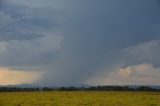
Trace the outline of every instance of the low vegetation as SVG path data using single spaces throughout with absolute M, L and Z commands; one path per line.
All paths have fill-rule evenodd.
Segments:
M 54 88 L 50 87 L 46 87 L 40 88 L 42 87 L 38 88 L 39 87 L 35 88 L 37 87 L 30 88 L 14 87 L 0 87 L 0 92 L 17 92 L 32 91 L 145 91 L 156 92 L 160 92 L 160 88 L 159 86 L 155 87 L 157 86 L 154 87 L 148 86 L 97 86 L 93 87 L 57 87 L 59 88 L 52 87 Z
M 38 92 L 1 92 L 0 95 L 0 106 L 160 106 L 160 92 L 134 92 L 122 91 L 124 92 L 116 91 L 69 91 L 71 92 L 65 91 L 40 91 Z

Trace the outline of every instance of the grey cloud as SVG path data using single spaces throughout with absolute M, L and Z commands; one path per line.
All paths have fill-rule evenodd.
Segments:
M 159 80 L 160 82 L 159 76 L 160 78 L 159 71 L 159 67 L 155 67 L 153 66 L 155 65 L 146 63 L 142 63 L 137 65 L 133 65 L 123 68 L 119 67 L 113 68 L 113 70 L 107 73 L 104 72 L 89 79 L 86 82 L 91 85 L 159 85 Z
M 96 71 L 85 81 L 87 84 L 94 85 L 102 84 L 103 85 L 117 85 L 115 84 L 122 85 L 128 85 L 126 84 L 133 85 L 140 85 L 154 85 L 159 84 L 160 71 L 159 70 L 160 64 L 159 66 L 160 61 L 159 60 L 160 46 L 160 41 L 158 40 L 154 40 L 150 41 L 137 44 L 133 46 L 125 48 L 116 52 L 119 54 L 115 53 L 119 56 L 115 56 L 114 54 L 111 55 L 116 57 L 115 58 L 111 57 L 110 59 L 115 59 L 110 62 L 111 65 L 106 64 L 105 66 L 97 71 Z
M 14 32 L 14 35 L 18 37 L 15 39 L 11 39 L 9 35 L 1 41 L 1 46 L 2 50 L 7 51 L 7 55 L 5 55 L 5 52 L 1 52 L 4 61 L 0 63 L 4 65 L 6 64 L 19 65 L 17 64 L 29 65 L 40 70 L 45 70 L 46 74 L 43 80 L 39 83 L 49 85 L 63 85 L 82 84 L 95 73 L 101 72 L 105 68 L 107 69 L 105 73 L 109 73 L 112 67 L 121 66 L 119 67 L 134 65 L 146 61 L 146 59 L 137 57 L 139 61 L 134 60 L 135 56 L 128 57 L 127 53 L 131 56 L 131 50 L 125 54 L 123 50 L 125 49 L 144 42 L 148 42 L 156 39 L 160 39 L 159 34 L 157 27 L 160 22 L 159 17 L 159 5 L 156 0 L 136 0 L 132 1 L 124 0 L 121 1 L 117 0 L 103 0 L 99 1 L 95 0 L 68 0 L 67 3 L 64 7 L 61 5 L 66 3 L 64 0 L 46 1 L 44 5 L 41 3 L 45 1 L 40 1 L 37 5 L 35 2 L 37 1 L 28 0 L 30 1 L 23 0 L 25 1 L 18 4 L 22 6 L 13 6 L 14 9 L 8 9 L 8 7 L 2 9 L 5 13 L 10 15 L 16 21 L 10 27 L 6 27 L 1 33 L 9 32 L 9 30 Z M 14 0 L 14 5 L 20 0 Z M 150 61 L 155 64 L 160 62 L 154 62 L 155 60 Z M 25 39 L 26 34 L 31 36 Z M 42 67 L 37 67 L 36 64 L 40 64 Z M 14 58 L 18 55 L 21 58 Z M 5 39 L 10 39 L 10 41 L 5 41 Z M 7 45 L 7 49 L 5 49 L 5 45 Z M 44 39 L 49 36 L 49 39 Z M 57 7 L 54 5 L 59 5 Z M 52 3 L 55 3 L 53 6 Z M 61 8 L 57 8 L 59 6 Z M 49 42 L 49 44 L 45 44 Z M 158 53 L 157 51 L 154 52 Z
M 24 7 L 20 6 L 12 6 L 11 4 L 11 7 L 8 7 L 1 9 L 1 15 L 3 15 L 3 17 L 1 16 L 3 23 L 1 25 L 0 30 L 1 32 L 0 36 L 0 40 L 30 40 L 35 38 L 42 37 L 44 36 L 44 32 L 48 32 L 55 31 L 60 27 L 60 20 L 64 19 L 60 17 L 63 17 L 60 12 L 57 12 L 51 9 L 52 8 L 45 7 L 33 8 L 25 6 Z M 4 26 L 3 24 L 4 22 Z
M 0 28 L 2 28 L 2 27 L 7 25 L 8 24 L 13 21 L 11 17 L 6 14 L 2 11 L 0 11 L 0 18 L 1 16 L 0 24 L 1 22 Z
M 154 64 L 157 68 L 158 67 L 160 66 L 159 62 L 160 64 L 160 58 L 158 54 L 160 53 L 160 40 L 152 40 L 152 41 L 141 43 L 130 47 L 125 49 L 123 52 L 123 54 L 125 54 L 126 63 L 131 64 L 146 62 Z
M 19 5 L 23 5 L 33 7 L 52 7 L 56 9 L 64 8 L 67 4 L 68 6 L 68 3 L 74 2 L 74 0 L 67 0 L 69 1 L 63 0 L 44 0 L 46 1 L 40 0 L 22 0 L 24 1 L 20 0 L 6 0 L 6 3 L 10 3 L 16 5 L 14 4 Z
M 63 18 L 60 12 L 57 12 L 47 7 L 39 7 L 35 8 L 24 6 L 25 7 L 21 6 L 16 5 L 16 6 L 9 4 L 11 5 L 10 7 L 2 8 L 0 13 L 1 19 L 1 21 L 5 24 L 1 24 L 0 31 L 0 46 L 1 50 L 0 51 L 0 66 L 8 66 L 12 67 L 25 66 L 31 66 L 31 64 L 34 68 L 36 66 L 49 64 L 53 62 L 54 62 L 60 53 L 61 44 L 63 36 L 63 31 L 62 27 L 60 30 L 61 24 L 61 20 L 63 20 Z
M 72 84 L 85 83 L 86 80 L 96 73 L 100 72 L 105 66 L 106 70 L 105 69 L 106 73 L 109 73 L 111 68 L 115 67 L 115 66 L 120 64 L 121 67 L 126 66 L 130 64 L 140 63 L 136 61 L 132 62 L 134 57 L 130 59 L 126 59 L 127 57 L 122 52 L 125 48 L 133 46 L 143 42 L 147 42 L 155 39 L 159 39 L 159 35 L 155 34 L 154 28 L 159 20 L 157 17 L 159 17 L 159 5 L 156 4 L 156 1 L 152 1 L 148 0 L 146 1 L 142 0 L 138 1 L 129 1 L 125 0 L 121 1 L 109 1 L 103 0 L 99 2 L 94 0 L 90 1 L 80 1 L 72 2 L 75 4 L 68 8 L 69 18 L 68 22 L 72 33 L 68 33 L 64 36 L 63 47 L 64 51 L 58 61 L 52 66 L 47 69 L 50 70 L 54 70 L 47 73 L 50 75 L 47 75 L 44 82 L 50 84 L 54 83 L 55 85 Z M 144 59 L 140 61 L 145 61 Z
M 61 47 L 60 46 L 61 41 L 61 37 L 51 36 L 45 36 L 45 37 L 28 41 L 13 41 L 5 42 L 1 43 L 1 53 L 0 57 L 2 61 L 0 62 L 2 67 L 2 65 L 11 66 L 32 65 L 43 65 L 48 64 L 53 61 L 57 57 Z

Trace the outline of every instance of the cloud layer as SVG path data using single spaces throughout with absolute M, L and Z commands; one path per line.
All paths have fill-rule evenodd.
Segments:
M 160 51 L 160 41 L 158 40 L 154 40 L 152 41 L 142 43 L 129 47 L 125 48 L 120 51 L 119 52 L 120 60 L 117 60 L 117 61 L 113 66 L 109 67 L 111 68 L 105 67 L 97 72 L 91 77 L 86 81 L 89 84 L 93 85 L 97 83 L 97 85 L 159 85 L 160 79 L 159 80 L 160 74 L 159 56 L 158 55 Z
M 136 0 L 132 1 L 124 0 L 103 0 L 99 1 L 95 0 L 53 0 L 6 0 L 0 8 L 0 67 L 6 67 L 10 69 L 21 70 L 18 72 L 31 72 L 26 70 L 32 70 L 45 73 L 39 83 L 43 85 L 61 86 L 70 85 L 90 84 L 94 85 L 101 84 L 140 84 L 140 82 L 127 79 L 127 78 L 136 79 L 138 76 L 132 76 L 132 74 L 137 74 L 136 68 L 142 67 L 144 64 L 151 68 L 152 71 L 145 71 L 142 74 L 154 77 L 154 73 L 159 74 L 160 61 L 159 57 L 160 47 L 159 39 L 160 39 L 159 33 L 160 17 L 159 12 L 160 6 L 158 0 Z M 158 76 L 154 81 L 151 79 L 146 81 L 146 84 L 157 84 Z M 121 77 L 125 78 L 123 80 L 117 79 L 112 79 Z M 100 84 L 98 79 L 102 79 Z
M 43 74 L 42 72 L 26 71 L 14 70 L 7 68 L 0 68 L 0 85 L 10 85 L 25 84 L 30 84 L 34 83 L 38 81 L 42 78 L 42 74 Z
M 117 68 L 117 70 L 113 70 L 108 73 L 103 73 L 103 75 L 100 74 L 100 75 L 88 80 L 87 82 L 92 85 L 94 85 L 96 83 L 98 85 L 158 85 L 160 84 L 159 81 L 160 83 L 159 74 L 160 69 L 158 66 L 157 68 L 155 67 L 151 64 L 145 63 L 141 63 L 143 64 L 129 66 L 124 68 Z

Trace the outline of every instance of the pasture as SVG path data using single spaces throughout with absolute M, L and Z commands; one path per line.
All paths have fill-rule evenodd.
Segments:
M 81 91 L 74 92 L 70 92 L 56 91 L 54 92 L 12 92 L 0 93 L 0 106 L 160 106 L 160 93 L 154 92 L 103 92 L 99 91 L 95 92 L 88 91 L 80 92 Z

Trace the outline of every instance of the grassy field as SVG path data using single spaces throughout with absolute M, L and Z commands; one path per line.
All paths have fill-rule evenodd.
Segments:
M 21 92 L 17 93 L 0 93 L 0 106 L 160 106 L 160 93 L 148 92 Z

